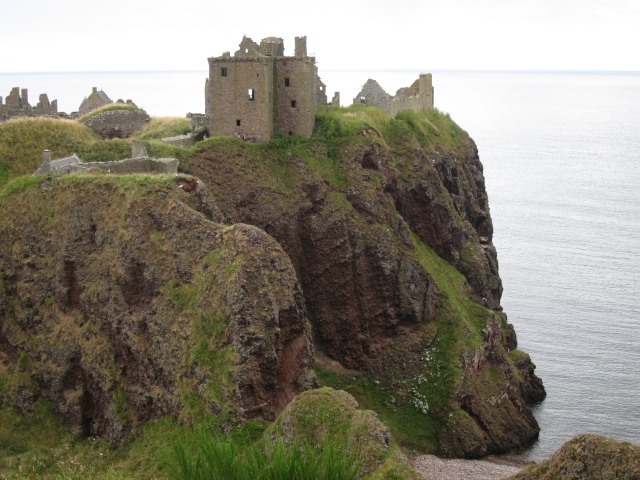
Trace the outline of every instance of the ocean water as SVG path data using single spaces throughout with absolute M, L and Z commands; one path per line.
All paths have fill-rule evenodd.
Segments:
M 593 432 L 640 444 L 640 224 L 640 73 L 542 72 L 434 72 L 435 102 L 438 109 L 446 112 L 475 139 L 483 162 L 504 291 L 502 305 L 517 331 L 520 348 L 530 353 L 547 390 L 548 398 L 534 409 L 542 429 L 539 441 L 521 455 L 536 460 L 547 457 L 578 432 Z M 94 85 L 114 99 L 131 99 L 153 116 L 179 116 L 204 110 L 204 83 L 207 71 L 159 72 L 0 74 L 0 95 L 6 96 L 13 86 L 28 88 L 32 105 L 44 91 L 51 101 L 57 97 L 60 111 L 75 111 Z M 374 78 L 390 93 L 413 82 L 420 71 L 325 71 L 319 70 L 330 96 L 340 90 L 343 105 L 349 104 L 369 77 Z

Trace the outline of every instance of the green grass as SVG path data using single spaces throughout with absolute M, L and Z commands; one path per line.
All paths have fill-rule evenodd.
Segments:
M 377 380 L 367 375 L 340 374 L 324 368 L 316 366 L 315 370 L 320 386 L 329 386 L 335 389 L 345 390 L 356 398 L 361 408 L 375 411 L 383 422 L 389 427 L 396 440 L 406 448 L 413 449 L 417 451 L 436 451 L 439 426 L 433 417 L 425 415 L 412 404 L 398 398 L 396 389 L 387 382 Z
M 174 445 L 172 459 L 169 464 L 170 477 L 175 480 L 349 480 L 358 478 L 358 472 L 361 465 L 357 457 L 357 452 L 349 452 L 340 441 L 327 439 L 320 445 L 302 444 L 286 445 L 281 438 L 268 439 L 248 445 L 234 437 L 207 432 L 200 432 L 199 438 L 190 438 L 190 443 L 196 442 L 197 447 L 193 449 L 178 441 Z
M 78 438 L 58 422 L 47 401 L 39 400 L 34 411 L 31 415 L 21 415 L 8 406 L 0 406 L 0 478 L 27 480 L 45 479 L 52 480 L 78 480 L 93 479 L 116 480 L 141 479 L 171 479 L 169 468 L 174 450 L 174 445 L 178 443 L 189 449 L 195 448 L 203 437 L 202 432 L 221 431 L 216 418 L 202 416 L 198 425 L 181 425 L 169 417 L 148 422 L 140 434 L 130 439 L 118 448 L 112 447 L 104 440 L 97 438 Z M 229 437 L 239 446 L 253 444 L 264 431 L 264 426 L 254 422 L 248 422 L 228 432 Z
M 184 135 L 191 131 L 189 120 L 187 118 L 171 117 L 154 117 L 140 130 L 134 133 L 135 138 L 142 140 L 149 140 Z
M 42 153 L 43 149 L 50 149 L 53 159 L 64 157 L 79 151 L 82 147 L 99 141 L 98 137 L 87 127 L 74 121 L 38 117 L 36 118 L 14 119 L 0 123 L 0 185 L 4 184 L 10 178 L 21 175 L 31 174 L 42 162 Z

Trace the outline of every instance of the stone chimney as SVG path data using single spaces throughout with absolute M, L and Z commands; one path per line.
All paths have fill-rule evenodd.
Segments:
M 42 170 L 46 172 L 50 172 L 51 170 L 51 153 L 49 149 L 45 149 L 42 153 Z
M 132 145 L 132 158 L 135 158 L 148 157 L 148 153 L 147 153 L 145 144 L 142 142 L 133 142 Z
M 92 93 L 97 93 L 97 87 L 92 87 Z

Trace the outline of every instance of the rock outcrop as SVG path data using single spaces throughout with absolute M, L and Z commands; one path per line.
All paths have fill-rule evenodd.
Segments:
M 508 479 L 512 480 L 624 480 L 640 479 L 640 446 L 624 442 L 620 442 L 607 437 L 590 434 L 582 434 L 575 437 L 566 443 L 549 459 L 539 464 L 530 466 Z
M 341 120 L 318 117 L 316 138 L 304 146 L 283 142 L 277 154 L 272 147 L 258 148 L 225 142 L 212 142 L 197 156 L 188 161 L 191 171 L 206 182 L 227 221 L 249 223 L 262 228 L 279 241 L 291 259 L 303 288 L 318 352 L 346 368 L 369 373 L 387 385 L 397 404 L 411 404 L 443 425 L 437 451 L 448 456 L 478 456 L 510 450 L 537 438 L 538 425 L 526 404 L 544 398 L 544 391 L 528 356 L 518 351 L 513 329 L 499 307 L 502 288 L 492 236 L 492 226 L 481 163 L 473 140 L 447 117 L 439 112 L 401 117 L 381 127 L 363 110 L 345 113 Z M 449 274 L 436 278 L 441 267 L 432 250 L 465 276 L 449 291 Z M 358 114 L 365 118 L 359 131 L 346 135 L 340 122 L 351 122 Z M 437 379 L 436 368 L 448 369 L 441 379 Z M 427 386 L 432 381 L 440 385 L 435 389 Z
M 84 123 L 103 139 L 124 138 L 128 138 L 136 131 L 142 128 L 150 119 L 149 115 L 143 110 L 139 109 L 117 109 L 113 110 L 108 110 L 96 114 L 87 119 Z
M 47 398 L 60 418 L 78 434 L 104 436 L 114 443 L 120 442 L 129 431 L 151 419 L 166 415 L 187 419 L 200 410 L 232 417 L 273 419 L 296 394 L 314 386 L 313 356 L 303 298 L 290 260 L 274 240 L 258 228 L 247 225 L 224 226 L 211 221 L 192 207 L 212 213 L 202 188 L 185 188 L 195 182 L 187 177 L 35 177 L 26 189 L 3 195 L 0 208 L 0 372 L 5 400 L 27 413 L 39 397 Z
M 269 428 L 267 435 L 276 438 L 282 438 L 287 445 L 296 445 L 310 444 L 314 446 L 321 446 L 326 442 L 337 443 L 356 456 L 354 460 L 360 462 L 359 476 L 370 478 L 388 478 L 419 479 L 419 475 L 410 467 L 407 459 L 392 441 L 388 427 L 381 422 L 375 412 L 361 409 L 354 397 L 344 391 L 325 387 L 305 392 L 292 401 Z

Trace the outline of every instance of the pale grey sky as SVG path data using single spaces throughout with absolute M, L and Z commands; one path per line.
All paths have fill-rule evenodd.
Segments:
M 312 2 L 285 0 L 268 1 L 248 0 L 222 2 L 211 0 L 185 0 L 168 2 L 157 0 L 0 0 L 0 72 L 172 70 L 207 70 L 206 57 L 221 55 L 224 50 L 234 51 L 244 34 L 257 41 L 268 36 L 279 36 L 285 40 L 285 54 L 293 54 L 293 36 L 307 35 L 309 54 L 315 54 L 320 69 L 414 69 L 421 70 L 463 69 L 640 70 L 640 56 L 636 53 L 640 40 L 640 0 L 355 0 Z

